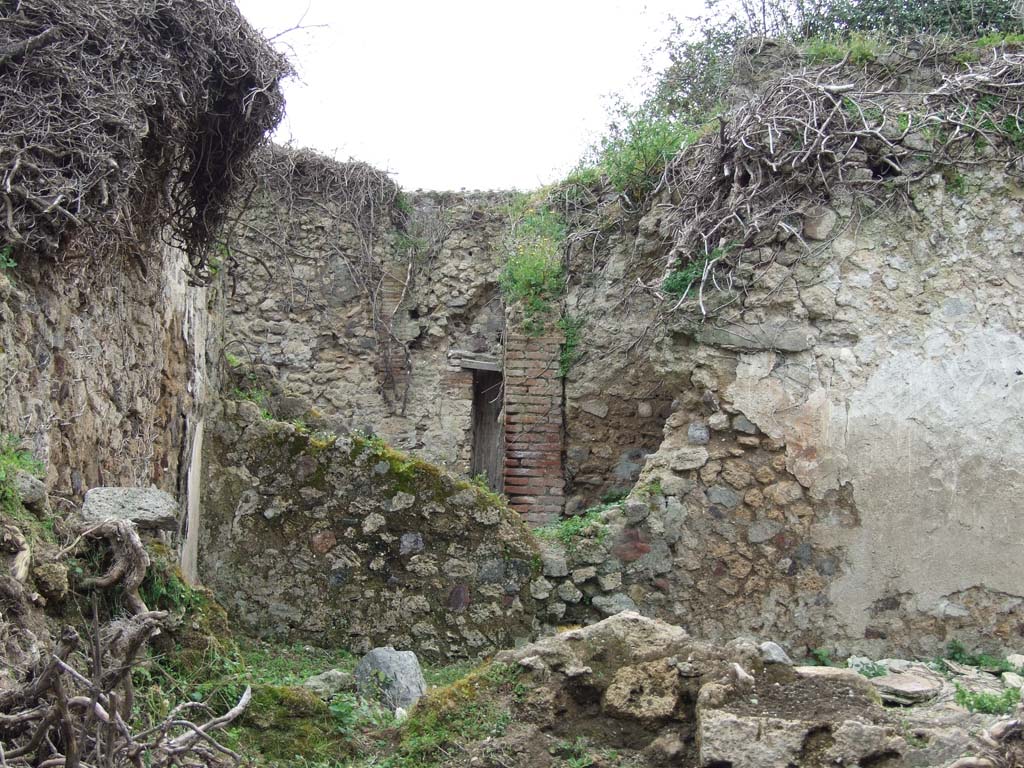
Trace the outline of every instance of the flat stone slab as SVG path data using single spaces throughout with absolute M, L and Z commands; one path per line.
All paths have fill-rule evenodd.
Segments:
M 176 531 L 178 525 L 179 505 L 172 495 L 156 489 L 117 487 L 96 487 L 86 493 L 81 512 L 81 519 L 87 524 L 96 524 L 108 519 L 133 521 L 140 529 Z
M 916 704 L 935 698 L 943 689 L 942 681 L 911 673 L 896 673 L 873 678 L 869 680 L 878 692 L 884 702 L 906 705 Z

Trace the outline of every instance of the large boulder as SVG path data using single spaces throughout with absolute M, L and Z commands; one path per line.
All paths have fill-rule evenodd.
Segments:
M 416 654 L 410 651 L 398 651 L 391 647 L 374 648 L 361 659 L 355 670 L 356 685 L 361 695 L 374 699 L 384 706 L 394 710 L 401 708 L 407 710 L 421 698 L 426 691 L 426 683 Z
M 81 512 L 82 521 L 87 525 L 96 524 L 108 519 L 133 521 L 141 530 L 164 530 L 173 531 L 177 529 L 179 516 L 179 505 L 172 495 L 160 490 L 149 488 L 111 487 L 96 487 L 86 493 Z

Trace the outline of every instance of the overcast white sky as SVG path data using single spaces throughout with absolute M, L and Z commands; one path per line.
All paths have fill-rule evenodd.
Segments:
M 554 180 L 570 170 L 604 124 L 605 95 L 628 90 L 642 71 L 643 58 L 662 38 L 668 13 L 684 18 L 700 12 L 703 0 L 293 0 L 236 0 L 246 17 L 270 37 L 297 24 L 327 26 L 290 33 L 279 40 L 290 45 L 300 79 L 286 85 L 287 116 L 276 138 L 347 159 L 351 156 L 392 172 L 404 188 L 450 189 L 529 188 Z

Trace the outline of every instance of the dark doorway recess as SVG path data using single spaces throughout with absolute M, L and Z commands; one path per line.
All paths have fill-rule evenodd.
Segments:
M 473 370 L 473 430 L 471 472 L 474 477 L 485 473 L 490 488 L 501 493 L 503 489 L 504 441 L 504 428 L 502 415 L 503 401 L 503 378 L 501 372 L 484 370 Z

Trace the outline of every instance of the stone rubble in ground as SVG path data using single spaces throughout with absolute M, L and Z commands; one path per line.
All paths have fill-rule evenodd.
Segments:
M 929 664 L 897 659 L 872 662 L 865 658 L 852 658 L 852 666 L 869 674 L 882 667 L 887 673 L 872 679 L 852 668 L 795 665 L 780 644 L 740 639 L 725 643 L 694 639 L 684 629 L 626 610 L 593 625 L 563 632 L 497 655 L 494 661 L 519 668 L 526 695 L 516 706 L 516 736 L 488 740 L 487 754 L 514 756 L 513 764 L 532 767 L 550 764 L 549 749 L 523 750 L 523 743 L 542 745 L 583 733 L 594 750 L 614 749 L 637 766 L 674 765 L 743 768 L 779 768 L 825 766 L 904 766 L 946 768 L 955 760 L 982 749 L 977 735 L 999 721 L 997 717 L 972 713 L 953 702 L 957 685 L 979 686 L 985 677 L 998 684 L 998 676 L 971 669 L 962 675 L 952 671 L 949 678 Z M 481 765 L 503 765 L 497 758 Z M 472 744 L 466 754 L 478 754 Z

